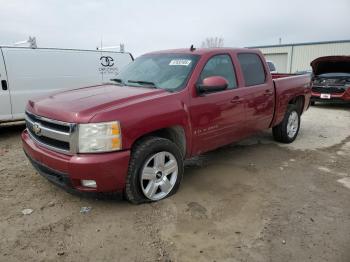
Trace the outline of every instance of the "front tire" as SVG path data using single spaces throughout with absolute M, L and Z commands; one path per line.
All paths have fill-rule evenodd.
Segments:
M 272 130 L 273 132 L 273 136 L 276 141 L 283 143 L 292 143 L 296 138 L 298 134 L 300 127 L 300 114 L 297 109 L 298 108 L 294 105 L 290 105 L 281 123 L 273 128 Z
M 174 143 L 167 139 L 156 137 L 147 137 L 137 142 L 132 151 L 126 182 L 125 195 L 127 200 L 134 204 L 138 204 L 148 202 L 158 201 L 173 195 L 178 189 L 182 179 L 183 173 L 183 157 L 180 150 Z

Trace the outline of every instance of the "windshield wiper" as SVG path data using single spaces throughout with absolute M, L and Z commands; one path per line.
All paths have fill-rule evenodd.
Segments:
M 148 81 L 136 80 L 128 80 L 128 83 L 136 83 L 142 85 L 146 85 L 150 87 L 157 88 L 156 84 L 153 82 Z
M 116 82 L 116 83 L 121 85 L 125 85 L 122 79 L 118 78 L 114 78 L 110 79 L 112 81 Z

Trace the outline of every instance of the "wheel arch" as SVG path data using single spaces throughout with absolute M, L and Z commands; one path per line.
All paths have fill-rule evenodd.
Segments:
M 302 95 L 298 95 L 300 96 L 297 96 L 292 99 L 288 102 L 288 105 L 295 105 L 299 113 L 299 115 L 303 115 L 302 114 L 304 110 L 305 102 L 305 97 Z
M 183 158 L 185 158 L 187 151 L 187 147 L 186 136 L 185 131 L 183 127 L 179 125 L 176 125 L 172 126 L 155 130 L 148 133 L 144 134 L 136 139 L 132 144 L 131 148 L 133 148 L 135 144 L 141 140 L 146 138 L 147 137 L 159 137 L 167 139 L 171 141 L 178 146 L 182 154 Z

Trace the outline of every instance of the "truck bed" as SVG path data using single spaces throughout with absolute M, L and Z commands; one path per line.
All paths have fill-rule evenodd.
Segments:
M 296 76 L 296 74 L 282 73 L 273 73 L 271 74 L 272 78 L 272 79 L 285 78 L 285 77 Z
M 271 126 L 274 126 L 280 123 L 283 119 L 285 113 L 288 106 L 289 101 L 295 97 L 301 96 L 304 99 L 303 104 L 303 110 L 299 113 L 301 114 L 308 108 L 311 95 L 310 80 L 311 77 L 308 75 L 281 74 L 272 74 L 273 81 L 275 89 L 275 106 L 276 104 L 274 118 Z

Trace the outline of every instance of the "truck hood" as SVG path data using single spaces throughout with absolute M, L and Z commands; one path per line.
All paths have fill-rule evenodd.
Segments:
M 68 122 L 77 123 L 88 123 L 92 117 L 101 111 L 111 107 L 125 106 L 136 103 L 168 93 L 166 91 L 159 89 L 152 89 L 140 87 L 135 87 L 111 85 L 102 85 L 96 86 L 88 87 L 65 91 L 42 97 L 36 98 L 29 100 L 27 107 L 27 110 L 37 115 L 52 119 Z
M 318 75 L 328 73 L 350 73 L 350 56 L 324 56 L 326 57 L 321 57 L 316 59 L 311 62 L 311 66 L 313 70 L 314 75 Z

